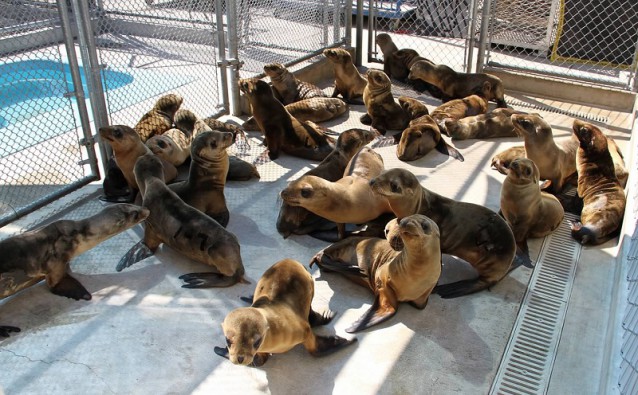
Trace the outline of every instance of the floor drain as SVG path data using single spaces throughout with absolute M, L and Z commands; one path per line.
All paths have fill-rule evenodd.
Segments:
M 545 105 L 540 105 L 522 101 L 516 99 L 508 98 L 507 102 L 509 106 L 527 108 L 535 110 L 553 113 L 556 113 L 569 116 L 576 118 L 607 124 L 609 120 L 608 117 L 600 116 L 593 115 L 589 113 L 576 111 L 571 111 L 559 108 L 549 106 Z
M 581 246 L 571 237 L 570 223 L 578 217 L 566 212 L 562 225 L 543 241 L 539 258 L 529 283 L 528 289 L 523 299 L 518 316 L 491 389 L 489 394 L 545 394 L 548 386 L 572 287 L 575 273 L 581 250 Z

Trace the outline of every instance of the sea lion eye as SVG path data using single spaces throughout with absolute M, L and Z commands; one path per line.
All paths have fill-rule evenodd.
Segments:
M 226 343 L 228 347 L 231 347 L 232 345 L 232 341 L 228 338 L 226 336 Z
M 121 130 L 117 129 L 115 129 L 113 133 L 113 136 L 117 138 L 121 138 L 123 134 L 122 134 Z
M 312 194 L 312 189 L 310 188 L 302 188 L 300 193 L 303 198 L 309 198 Z
M 213 140 L 209 143 L 209 145 L 212 149 L 216 149 L 217 147 L 217 141 Z
M 262 342 L 262 338 L 260 338 L 254 342 L 253 347 L 254 349 L 258 349 Z
M 391 182 L 390 187 L 392 192 L 397 193 L 395 192 L 399 192 L 399 188 L 396 182 Z
M 525 176 L 527 177 L 531 176 L 532 173 L 530 168 L 525 168 L 524 171 Z

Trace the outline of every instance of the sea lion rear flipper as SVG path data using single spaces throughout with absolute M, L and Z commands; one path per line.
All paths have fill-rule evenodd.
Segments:
M 346 339 L 335 335 L 329 336 L 324 336 L 314 335 L 314 347 L 309 346 L 304 343 L 304 345 L 311 354 L 316 357 L 324 356 L 339 350 L 357 341 L 357 338 L 350 339 Z
M 372 121 L 372 120 L 371 116 L 367 113 L 360 117 L 360 122 L 364 124 L 365 125 L 371 125 Z
M 0 337 L 10 337 L 11 332 L 15 332 L 16 333 L 21 331 L 21 329 L 17 327 L 11 326 L 0 326 Z
M 330 310 L 327 310 L 322 313 L 319 313 L 311 309 L 309 313 L 309 318 L 308 318 L 310 326 L 313 327 L 327 324 L 335 317 L 336 313 Z
M 490 285 L 485 281 L 478 279 L 473 279 L 463 280 L 447 284 L 442 285 L 438 285 L 434 288 L 433 293 L 439 294 L 442 298 L 446 299 L 459 297 L 486 289 Z
M 137 243 L 121 258 L 116 267 L 116 271 L 120 272 L 125 268 L 131 266 L 136 263 L 153 255 L 153 252 L 142 240 Z
M 51 287 L 51 292 L 55 294 L 60 296 L 64 296 L 76 300 L 84 299 L 85 300 L 89 300 L 93 297 L 80 282 L 68 274 L 65 275 L 56 285 Z
M 510 271 L 521 265 L 530 268 L 534 268 L 532 261 L 529 254 L 529 249 L 527 241 L 527 237 L 523 241 L 517 242 L 517 249 L 515 257 L 514 257 Z
M 372 148 L 376 148 L 383 147 L 391 146 L 397 144 L 397 142 L 394 136 L 384 136 L 380 135 L 380 137 L 375 140 L 371 145 Z
M 241 281 L 237 276 L 226 276 L 218 272 L 201 272 L 197 273 L 188 273 L 178 277 L 185 282 L 182 286 L 184 288 L 210 288 L 229 287 Z
M 381 289 L 377 295 L 373 304 L 368 311 L 356 321 L 353 325 L 346 329 L 346 332 L 351 333 L 357 332 L 366 329 L 383 322 L 395 315 L 397 302 L 395 298 L 389 298 L 387 294 L 388 290 Z
M 462 162 L 464 161 L 464 157 L 462 155 L 457 149 L 450 145 L 441 137 L 439 141 L 435 147 L 438 151 Z
M 329 271 L 333 271 L 341 274 L 347 277 L 355 277 L 358 279 L 367 277 L 366 273 L 358 266 L 349 264 L 348 262 L 345 262 L 338 259 L 333 259 L 324 253 L 319 258 L 317 254 L 311 262 L 310 266 L 315 263 L 323 270 Z

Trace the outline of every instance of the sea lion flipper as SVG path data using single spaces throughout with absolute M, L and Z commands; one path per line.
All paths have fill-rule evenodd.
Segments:
M 454 298 L 477 292 L 486 288 L 490 285 L 484 281 L 480 279 L 468 279 L 442 285 L 438 285 L 434 288 L 433 293 L 439 294 L 441 298 L 447 299 Z
M 189 273 L 178 277 L 186 283 L 181 286 L 184 288 L 209 288 L 228 287 L 233 285 L 240 281 L 236 276 L 226 276 L 218 272 L 202 272 L 198 273 Z
M 265 164 L 271 161 L 270 155 L 268 149 L 266 149 L 253 161 L 253 165 L 257 166 Z
M 229 352 L 227 347 L 221 347 L 215 346 L 214 348 L 214 352 L 218 355 L 226 359 L 229 359 Z
M 243 296 L 239 299 L 246 303 L 251 304 L 253 303 L 254 295 L 251 295 L 247 297 Z
M 313 327 L 327 324 L 335 317 L 336 313 L 330 310 L 327 310 L 322 313 L 319 313 L 311 309 L 309 315 L 308 319 L 311 327 Z
M 120 272 L 125 268 L 129 267 L 136 263 L 153 255 L 153 252 L 142 240 L 137 243 L 121 258 L 116 267 L 116 271 Z
M 517 245 L 517 250 L 512 264 L 512 268 L 510 271 L 517 267 L 521 265 L 529 268 L 533 268 L 534 266 L 530 257 L 529 253 L 529 249 L 527 241 L 527 237 L 521 241 L 516 243 Z
M 68 274 L 65 275 L 55 286 L 51 287 L 51 292 L 55 294 L 60 296 L 64 296 L 76 300 L 84 299 L 85 300 L 89 300 L 93 297 L 80 282 Z
M 349 339 L 343 338 L 335 335 L 329 336 L 322 336 L 314 335 L 314 349 L 307 347 L 306 348 L 310 353 L 312 355 L 316 357 L 323 356 L 332 353 L 341 349 L 357 341 L 357 338 Z
M 346 332 L 351 333 L 357 332 L 366 329 L 383 322 L 395 315 L 396 311 L 396 300 L 391 300 L 395 298 L 389 298 L 387 294 L 388 290 L 379 290 L 374 302 L 368 311 L 356 321 L 353 325 L 346 329 Z
M 385 147 L 390 146 L 397 144 L 397 142 L 394 136 L 383 136 L 379 135 L 381 136 L 373 142 L 371 146 L 373 148 Z
M 440 138 L 439 141 L 435 147 L 438 151 L 462 162 L 464 161 L 464 158 L 460 152 L 454 147 L 450 145 L 442 138 Z
M 0 337 L 10 337 L 10 334 L 13 332 L 17 333 L 21 331 L 21 329 L 17 327 L 11 326 L 0 326 Z

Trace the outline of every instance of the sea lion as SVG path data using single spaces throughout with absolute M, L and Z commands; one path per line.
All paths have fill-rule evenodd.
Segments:
M 515 146 L 504 150 L 492 157 L 491 162 L 491 167 L 498 171 L 502 174 L 507 175 L 507 171 L 512 161 L 518 158 L 522 158 L 526 157 L 525 148 L 524 146 Z
M 84 299 L 89 301 L 92 297 L 87 289 L 70 274 L 70 260 L 115 235 L 139 223 L 148 217 L 149 209 L 129 204 L 114 204 L 106 207 L 95 215 L 79 220 L 58 220 L 38 228 L 0 241 L 0 254 L 2 258 L 0 265 L 0 299 L 5 298 L 44 279 L 52 293 L 77 300 Z M 0 336 L 7 337 L 14 327 L 0 328 Z
M 385 135 L 387 129 L 402 130 L 407 127 L 410 120 L 408 115 L 399 104 L 395 101 L 391 91 L 391 82 L 389 78 L 383 71 L 375 69 L 369 69 L 367 73 L 368 82 L 364 90 L 363 98 L 367 113 L 361 117 L 361 122 L 365 124 L 369 124 L 383 135 Z
M 229 168 L 229 157 L 226 150 L 232 143 L 232 133 L 209 130 L 198 133 L 193 140 L 191 147 L 191 161 L 187 180 L 168 185 L 185 203 L 199 210 L 218 222 L 221 226 L 226 227 L 230 217 L 224 193 L 224 189 Z
M 313 175 L 329 181 L 334 182 L 343 177 L 345 169 L 352 158 L 361 148 L 373 140 L 376 135 L 374 132 L 363 129 L 353 128 L 345 131 L 340 134 L 333 150 L 327 157 L 314 168 L 305 173 L 304 175 Z M 278 231 L 285 239 L 292 234 L 306 234 L 316 231 L 334 227 L 334 223 L 323 218 L 299 206 L 292 206 L 282 201 L 282 203 L 277 220 L 276 225 Z
M 311 83 L 297 79 L 285 66 L 279 63 L 272 63 L 264 65 L 263 69 L 265 73 L 270 79 L 272 86 L 273 92 L 276 98 L 285 105 L 305 99 L 317 97 L 328 97 L 322 89 Z
M 626 197 L 624 191 L 617 178 L 612 158 L 608 148 L 608 141 L 600 129 L 593 125 L 579 120 L 574 120 L 573 127 L 573 133 L 579 141 L 579 145 L 576 158 L 578 173 L 578 196 L 584 200 L 580 220 L 573 223 L 571 229 L 572 237 L 582 244 L 593 245 L 600 244 L 616 236 L 622 223 L 626 202 Z
M 356 338 L 349 340 L 335 335 L 329 336 L 316 335 L 311 328 L 315 326 L 328 324 L 333 318 L 335 313 L 329 312 L 322 314 L 312 310 L 311 303 L 314 293 L 314 282 L 311 276 L 301 263 L 292 259 L 283 259 L 266 270 L 258 282 L 251 307 L 236 308 L 228 314 L 221 325 L 226 339 L 227 347 L 215 347 L 214 352 L 236 364 L 258 367 L 263 365 L 272 353 L 284 353 L 300 343 L 314 357 L 327 355 L 355 342 Z
M 407 96 L 399 96 L 398 101 L 400 105 L 408 116 L 409 120 L 414 120 L 421 117 L 425 115 L 429 115 L 429 110 L 425 103 L 417 99 Z
M 525 158 L 517 158 L 510 164 L 507 176 L 502 185 L 500 199 L 500 207 L 502 215 L 512 230 L 518 247 L 524 252 L 528 252 L 527 239 L 544 237 L 558 228 L 564 218 L 564 210 L 559 200 L 554 196 L 541 190 L 539 186 L 540 174 L 538 169 L 532 160 Z
M 151 150 L 143 143 L 135 130 L 125 125 L 112 125 L 99 128 L 99 136 L 110 145 L 113 151 L 113 156 L 118 167 L 121 170 L 131 192 L 131 194 L 126 201 L 133 202 L 139 189 L 133 171 L 136 160 L 141 156 L 151 152 Z M 161 158 L 160 163 L 163 167 L 166 181 L 169 182 L 176 178 L 178 174 L 176 167 L 167 161 Z
M 447 130 L 445 128 L 445 120 L 450 119 L 457 120 L 466 117 L 481 114 L 485 114 L 488 108 L 487 100 L 478 95 L 471 95 L 463 98 L 450 100 L 435 108 L 430 114 L 434 121 L 438 124 L 441 131 L 447 134 Z
M 160 97 L 151 110 L 143 115 L 133 129 L 138 133 L 142 142 L 144 143 L 153 136 L 162 134 L 173 127 L 173 117 L 183 102 L 183 98 L 179 95 L 172 93 Z
M 504 97 L 504 90 L 502 82 L 498 77 L 484 73 L 458 73 L 446 65 L 433 63 L 428 61 L 421 60 L 414 62 L 410 69 L 408 79 L 420 79 L 436 86 L 450 99 L 457 99 L 466 97 L 475 94 L 481 95 L 488 101 L 495 101 L 498 107 L 502 108 L 507 107 Z
M 335 271 L 344 275 L 350 280 L 371 289 L 375 295 L 374 302 L 368 311 L 345 331 L 351 333 L 366 329 L 389 319 L 397 312 L 399 302 L 407 302 L 419 309 L 424 309 L 431 293 L 438 281 L 441 273 L 441 256 L 439 228 L 434 221 L 424 215 L 414 214 L 400 220 L 394 219 L 387 225 L 396 228 L 395 232 L 401 237 L 403 246 L 402 251 L 395 251 L 387 240 L 379 238 L 349 237 L 324 249 L 314 256 L 310 263 L 311 268 L 315 262 L 323 270 Z
M 270 86 L 264 81 L 253 78 L 251 79 L 240 79 L 238 83 L 241 91 L 247 96 L 253 109 L 253 115 L 265 137 L 265 143 L 268 148 L 268 155 L 271 160 L 277 159 L 281 151 L 294 156 L 315 160 L 322 160 L 333 150 L 335 140 L 327 136 L 314 124 L 309 122 L 302 123 L 288 113 L 283 104 L 276 99 Z
M 144 237 L 123 256 L 116 267 L 117 272 L 152 255 L 162 242 L 189 259 L 208 265 L 212 271 L 205 273 L 191 273 L 179 277 L 187 283 L 182 287 L 191 288 L 214 287 L 227 287 L 239 282 L 244 282 L 244 268 L 240 253 L 240 247 L 237 237 L 207 215 L 183 202 L 176 193 L 166 186 L 163 175 L 163 170 L 158 157 L 149 153 L 140 157 L 136 162 L 134 170 L 143 200 L 143 206 L 151 211 L 145 222 Z
M 315 97 L 302 100 L 285 105 L 286 110 L 295 118 L 301 122 L 307 121 L 316 122 L 322 122 L 333 119 L 340 115 L 345 113 L 348 109 L 348 104 L 339 98 L 319 97 Z M 257 123 L 253 117 L 251 117 L 243 123 L 242 127 L 247 130 L 259 130 Z
M 177 128 L 172 128 L 160 135 L 156 135 L 150 138 L 146 142 L 146 144 L 154 154 L 167 161 L 177 167 L 181 165 L 189 158 L 190 154 L 191 138 Z
M 487 113 L 466 117 L 459 119 L 444 119 L 445 130 L 450 137 L 455 140 L 476 139 L 482 139 L 506 137 L 515 137 L 518 135 L 515 130 L 511 117 L 514 114 L 523 114 L 525 113 L 508 108 L 497 108 Z
M 229 181 L 246 181 L 255 178 L 260 179 L 260 174 L 255 165 L 239 158 L 233 155 L 229 155 L 229 168 L 226 180 Z
M 334 182 L 312 175 L 305 175 L 290 183 L 280 194 L 284 202 L 293 206 L 300 206 L 312 212 L 337 224 L 339 239 L 343 239 L 345 235 L 345 223 L 360 224 L 374 219 L 385 213 L 391 212 L 388 202 L 381 195 L 373 194 L 367 181 L 380 174 L 383 169 L 383 158 L 370 147 L 363 147 L 350 161 L 344 172 L 344 177 Z
M 363 96 L 364 90 L 367 84 L 367 79 L 359 73 L 352 60 L 351 54 L 346 50 L 342 48 L 328 48 L 323 51 L 323 55 L 331 61 L 333 65 L 335 76 L 335 86 L 332 96 L 333 98 L 341 95 L 346 102 L 352 104 L 363 104 Z
M 441 238 L 441 252 L 459 257 L 470 263 L 478 271 L 478 279 L 464 280 L 435 287 L 435 292 L 445 298 L 452 298 L 483 290 L 496 283 L 508 273 L 516 253 L 516 245 L 512 231 L 505 221 L 496 213 L 485 207 L 470 203 L 456 201 L 435 193 L 421 186 L 416 176 L 407 170 L 398 168 L 385 171 L 369 181 L 373 193 L 385 198 L 399 220 L 413 214 L 422 214 L 432 219 L 439 227 Z
M 421 158 L 431 151 L 433 148 L 444 154 L 450 156 L 460 161 L 464 161 L 464 158 L 460 152 L 450 145 L 442 138 L 439 127 L 430 115 L 425 115 L 411 121 L 408 127 L 399 134 L 400 138 L 396 151 L 397 158 L 402 161 L 413 161 Z

